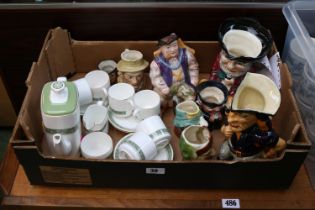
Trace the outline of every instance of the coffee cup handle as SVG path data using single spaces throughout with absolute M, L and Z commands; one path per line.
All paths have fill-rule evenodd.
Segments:
M 138 119 L 140 120 L 139 116 L 140 110 L 141 109 L 135 109 L 133 113 L 133 116 Z
M 106 88 L 104 86 L 102 89 L 103 98 L 102 96 L 104 104 L 106 105 L 107 101 L 108 93 Z
M 131 110 L 134 110 L 135 108 L 133 100 L 129 100 L 127 101 L 131 107 Z
M 204 127 L 208 127 L 208 123 L 205 119 L 203 115 L 201 115 L 199 121 L 199 125 L 203 126 Z

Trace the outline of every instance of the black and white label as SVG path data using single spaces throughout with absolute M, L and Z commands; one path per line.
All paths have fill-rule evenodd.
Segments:
M 155 174 L 164 175 L 165 173 L 165 168 L 146 168 L 146 174 Z
M 240 200 L 238 199 L 222 199 L 222 208 L 230 208 L 239 209 L 240 207 Z

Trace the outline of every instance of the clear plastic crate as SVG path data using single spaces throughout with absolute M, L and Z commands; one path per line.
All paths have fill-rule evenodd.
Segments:
M 293 82 L 293 86 L 292 88 L 301 112 L 307 130 L 311 140 L 315 145 L 315 111 L 314 113 L 315 105 L 315 1 L 291 1 L 283 7 L 283 13 L 288 23 L 288 28 L 286 36 L 285 44 L 282 55 L 282 59 L 286 62 L 291 72 Z
M 293 83 L 292 89 L 301 113 L 309 138 L 312 142 L 312 147 L 307 157 L 306 166 L 313 188 L 315 190 L 315 110 L 315 38 L 315 1 L 291 1 L 283 7 L 283 13 L 288 23 L 288 28 L 286 36 L 285 44 L 282 55 L 282 59 L 286 62 L 291 72 Z

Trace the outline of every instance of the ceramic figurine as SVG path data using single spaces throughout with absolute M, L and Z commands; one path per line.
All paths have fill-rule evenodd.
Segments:
M 229 100 L 233 97 L 237 88 L 240 84 L 247 72 L 252 72 L 257 73 L 258 70 L 254 67 L 254 63 L 265 57 L 270 50 L 273 42 L 270 32 L 255 20 L 247 18 L 234 18 L 225 20 L 221 25 L 219 29 L 219 42 L 222 48 L 216 58 L 211 70 L 210 79 L 211 80 L 221 81 L 229 89 Z
M 198 83 L 199 77 L 199 67 L 196 59 L 194 55 L 194 50 L 186 46 L 176 34 L 173 33 L 159 40 L 158 45 L 159 49 L 154 52 L 154 59 L 151 63 L 150 68 L 150 74 L 149 74 L 154 90 L 160 95 L 161 99 L 161 103 L 163 107 L 167 106 L 169 101 L 171 101 L 173 97 L 171 90 L 172 86 L 182 82 L 184 82 L 195 87 Z
M 206 127 L 209 126 L 207 122 L 203 117 L 199 107 L 194 101 L 188 100 L 180 103 L 176 105 L 175 113 L 175 117 L 173 123 L 175 127 L 175 135 L 180 136 L 181 131 L 187 127 L 187 126 L 194 125 L 198 125 Z
M 173 101 L 175 104 L 176 105 L 184 101 L 189 101 L 187 100 L 195 101 L 196 95 L 195 88 L 191 85 L 188 84 L 183 81 L 184 82 L 178 83 L 177 83 L 171 86 L 171 93 L 173 96 Z
M 225 85 L 218 81 L 214 81 L 210 80 L 201 83 L 196 87 L 197 99 L 196 101 L 200 108 L 202 112 L 205 119 L 207 120 L 208 124 L 208 128 L 211 130 L 215 129 L 219 129 L 222 125 L 222 124 L 224 117 L 224 110 L 225 104 L 227 100 L 228 94 L 228 90 Z
M 188 160 L 200 160 L 211 159 L 217 154 L 212 146 L 213 140 L 211 134 L 207 128 L 202 126 L 196 125 L 192 125 L 187 127 L 186 127 L 181 134 L 180 139 L 179 145 L 183 159 Z
M 273 116 L 277 111 L 280 105 L 281 96 L 277 87 L 273 81 L 264 75 L 253 73 L 247 73 L 244 79 L 237 90 L 235 94 L 230 108 L 227 112 L 227 124 L 222 126 L 221 130 L 227 139 L 222 145 L 219 156 L 220 159 L 244 159 L 242 160 L 257 158 L 274 158 L 285 149 L 286 143 L 283 139 L 279 137 L 273 129 L 270 116 Z
M 139 51 L 126 49 L 121 55 L 121 59 L 118 63 L 117 66 L 118 74 L 117 83 L 121 82 L 130 84 L 134 87 L 136 92 L 140 90 L 144 89 L 145 83 L 144 75 L 144 71 L 147 67 L 148 66 L 148 62 L 144 59 L 143 58 L 143 54 Z

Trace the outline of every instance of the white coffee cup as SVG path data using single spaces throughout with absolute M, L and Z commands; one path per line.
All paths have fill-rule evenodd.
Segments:
M 133 97 L 135 93 L 134 87 L 132 85 L 125 83 L 117 83 L 109 88 L 108 94 L 109 98 L 109 106 L 111 111 L 115 116 L 120 117 L 129 117 L 133 112 L 134 108 Z
M 108 73 L 104 72 L 106 71 L 97 70 L 93 70 L 85 75 L 85 79 L 86 79 L 92 92 L 93 98 L 93 102 L 98 103 L 96 102 L 102 101 L 104 105 L 108 106 L 108 90 L 110 86 L 110 79 Z
M 160 116 L 155 115 L 147 118 L 143 120 L 138 124 L 136 128 L 136 132 L 143 132 L 150 136 L 153 140 L 155 142 L 156 146 L 158 149 L 159 150 L 163 148 L 169 143 L 171 139 L 171 135 L 167 128 L 166 127 Z
M 80 106 L 83 106 L 92 103 L 93 99 L 93 97 L 92 92 L 88 83 L 86 79 L 84 78 L 80 78 L 82 79 L 75 80 L 74 83 L 76 86 L 78 91 L 79 97 L 79 102 Z
M 146 133 L 142 132 L 136 132 L 127 140 L 119 146 L 119 159 L 136 160 L 151 160 L 155 157 L 157 153 L 157 149 L 155 144 L 151 138 Z
M 90 132 L 94 132 L 98 131 L 108 133 L 108 108 L 105 107 L 100 105 L 95 104 L 91 104 L 93 105 L 88 106 L 83 116 L 83 117 L 82 121 L 86 131 L 89 133 Z
M 117 77 L 117 71 L 116 66 L 117 68 L 117 63 L 113 60 L 104 60 L 102 61 L 98 64 L 98 68 L 103 71 L 107 72 L 110 78 L 110 83 L 112 84 L 116 83 Z
M 111 138 L 108 134 L 101 132 L 92 132 L 83 137 L 80 147 L 82 156 L 89 159 L 104 159 L 108 157 L 109 157 L 113 150 L 113 142 Z
M 136 93 L 133 98 L 135 108 L 133 114 L 138 120 L 142 120 L 148 117 L 155 115 L 159 115 L 160 113 L 160 97 L 155 91 L 149 90 L 143 90 Z

